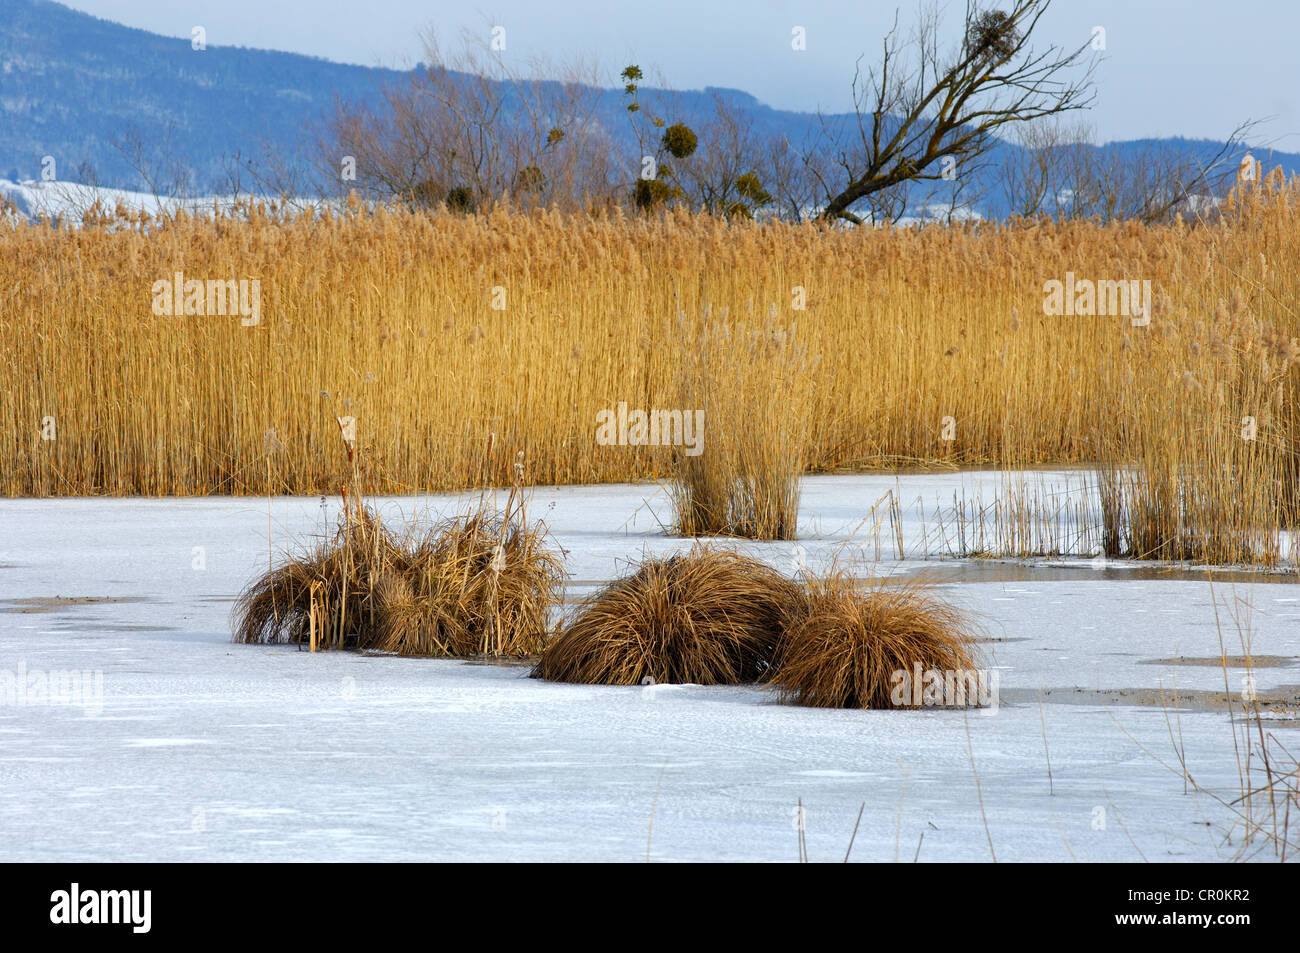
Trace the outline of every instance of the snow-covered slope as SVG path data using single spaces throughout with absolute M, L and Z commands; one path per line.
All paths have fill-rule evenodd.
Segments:
M 98 203 L 102 210 L 111 214 L 118 206 L 130 210 L 142 210 L 156 215 L 163 208 L 172 209 L 180 207 L 195 211 L 229 206 L 233 200 L 228 198 L 210 197 L 182 200 L 169 199 L 148 193 L 85 185 L 73 182 L 25 180 L 19 183 L 0 178 L 0 201 L 7 200 L 12 203 L 19 215 L 28 220 L 60 218 L 72 224 L 79 223 L 85 213 Z

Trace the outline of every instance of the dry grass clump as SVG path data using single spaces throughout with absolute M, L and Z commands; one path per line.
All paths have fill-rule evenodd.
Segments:
M 358 503 L 341 521 L 334 538 L 262 575 L 243 592 L 236 606 L 235 641 L 245 643 L 310 642 L 314 618 L 315 645 L 324 648 L 373 649 L 409 656 L 523 656 L 538 653 L 546 637 L 549 612 L 559 601 L 563 572 L 561 559 L 545 546 L 545 529 L 525 521 L 521 510 L 516 516 L 479 513 L 443 520 L 421 536 L 401 535 L 385 527 L 378 516 Z
M 618 579 L 587 600 L 561 634 L 548 645 L 533 673 L 534 677 L 573 683 L 635 685 L 650 680 L 658 683 L 733 684 L 756 680 L 767 670 L 778 641 L 782 614 L 799 594 L 798 585 L 762 563 L 736 553 L 698 545 L 685 555 L 645 559 L 634 574 Z
M 956 608 L 926 595 L 918 586 L 858 588 L 852 579 L 840 574 L 810 579 L 802 597 L 788 605 L 772 680 L 784 702 L 813 707 L 888 709 L 916 707 L 910 687 L 918 672 L 975 673 L 978 657 L 970 624 Z M 961 678 L 952 678 L 953 683 L 965 685 Z M 898 673 L 907 673 L 905 684 Z
M 334 648 L 360 648 L 375 644 L 377 631 L 372 593 L 389 574 L 400 573 L 408 557 L 405 547 L 373 511 L 359 506 L 351 515 L 342 517 L 333 538 L 287 559 L 249 584 L 236 602 L 234 641 L 242 643 L 309 642 L 315 629 L 315 645 Z
M 796 539 L 800 477 L 807 466 L 809 417 L 814 387 L 809 375 L 819 362 L 797 333 L 797 324 L 779 324 L 774 303 L 764 324 L 746 327 L 708 316 L 693 325 L 682 316 L 678 319 L 690 344 L 683 347 L 682 406 L 703 409 L 707 436 L 698 455 L 681 454 L 671 483 L 677 533 L 686 536 L 724 535 L 767 540 Z
M 414 550 L 406 572 L 376 591 L 377 610 L 384 636 L 376 647 L 402 655 L 463 657 L 468 655 L 519 656 L 538 654 L 545 640 L 550 609 L 558 603 L 564 573 L 560 559 L 543 545 L 543 535 L 536 526 L 475 514 L 442 521 Z

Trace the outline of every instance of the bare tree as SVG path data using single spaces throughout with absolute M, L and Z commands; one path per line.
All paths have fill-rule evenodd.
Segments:
M 192 171 L 182 156 L 176 140 L 183 134 L 174 121 L 169 121 L 160 135 L 147 135 L 135 124 L 128 125 L 121 134 L 113 136 L 110 142 L 136 173 L 143 185 L 160 205 L 166 200 L 177 200 L 189 197 L 194 192 Z
M 248 151 L 241 150 L 223 155 L 219 193 L 234 200 L 251 198 L 275 200 L 279 208 L 301 211 L 318 206 L 322 200 L 345 198 L 348 189 L 346 181 L 341 180 L 339 161 L 326 155 L 318 118 L 303 118 L 296 136 L 279 136 L 254 142 Z
M 1091 79 L 1095 61 L 1089 60 L 1087 42 L 1072 51 L 1052 46 L 1038 53 L 1028 43 L 1051 0 L 1015 0 L 1009 10 L 980 9 L 973 1 L 967 3 L 962 39 L 955 53 L 940 52 L 940 22 L 935 12 L 922 16 L 911 37 L 904 43 L 896 21 L 883 40 L 881 62 L 862 76 L 860 60 L 853 85 L 857 129 L 843 140 L 833 136 L 838 181 L 823 179 L 825 203 L 821 218 L 863 221 L 851 208 L 911 182 L 944 179 L 946 157 L 961 167 L 986 153 L 996 142 L 994 134 L 1004 126 L 1085 108 L 1092 102 Z
M 327 166 L 351 156 L 356 168 L 355 186 L 363 195 L 382 200 L 396 197 L 416 205 L 445 205 L 463 211 L 508 197 L 523 204 L 586 206 L 612 193 L 614 158 L 612 145 L 595 120 L 600 88 L 595 76 L 579 66 L 557 69 L 545 64 L 530 64 L 531 77 L 507 67 L 502 58 L 476 47 L 467 36 L 463 52 L 452 59 L 443 55 L 433 33 L 425 37 L 428 63 L 405 80 L 381 90 L 379 106 L 338 103 L 320 150 Z M 560 75 L 561 79 L 535 79 L 536 75 Z
M 773 196 L 772 214 L 789 221 L 803 221 L 815 215 L 820 195 L 820 182 L 825 178 L 812 164 L 821 160 L 821 154 L 805 146 L 797 146 L 784 135 L 770 139 L 764 143 L 764 153 L 761 164 L 764 171 L 763 181 Z
M 1239 125 L 1211 154 L 1199 156 L 1184 143 L 1153 142 L 1125 149 L 1106 149 L 1098 145 L 1094 131 L 1085 123 L 1064 124 L 1053 116 L 1040 122 L 1027 124 L 1017 130 L 1014 149 L 1008 150 L 1002 177 L 1004 195 L 1012 214 L 1027 217 L 1090 218 L 1102 221 L 1135 220 L 1150 224 L 1167 220 L 1184 211 L 1199 214 L 1204 199 L 1222 196 L 1233 182 L 1238 168 L 1229 159 L 1255 124 L 1249 120 Z
M 1011 215 L 1028 218 L 1060 215 L 1071 201 L 1073 186 L 1078 184 L 1088 160 L 1085 155 L 1091 133 L 1086 122 L 1065 123 L 1055 116 L 1039 122 L 1023 124 L 1011 138 L 1003 164 L 1002 187 L 1003 197 Z

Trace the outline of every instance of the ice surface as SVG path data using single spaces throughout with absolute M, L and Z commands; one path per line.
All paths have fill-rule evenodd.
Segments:
M 944 595 L 977 614 L 1003 696 L 995 713 L 822 711 L 783 706 L 764 688 L 566 686 L 531 680 L 521 667 L 232 645 L 230 607 L 241 587 L 293 541 L 319 534 L 339 510 L 336 499 L 264 498 L 4 500 L 0 512 L 0 860 L 529 860 L 634 861 L 653 860 L 795 860 L 800 799 L 811 860 L 842 860 L 861 804 L 866 804 L 852 854 L 854 860 L 927 860 L 987 860 L 990 838 L 999 860 L 1229 860 L 1242 846 L 1230 814 L 1207 795 L 1186 792 L 1171 738 L 1181 740 L 1192 777 L 1230 799 L 1239 792 L 1232 728 L 1223 708 L 1190 703 L 1167 710 L 1152 702 L 1153 689 L 1223 693 L 1225 676 L 1218 664 L 1176 664 L 1221 655 L 1215 605 L 1229 655 L 1243 654 L 1237 624 L 1249 619 L 1251 652 L 1274 658 L 1254 671 L 1256 692 L 1295 699 L 1300 676 L 1300 587 L 1291 576 L 1239 576 L 1231 581 L 1086 560 L 1019 563 L 920 560 L 921 522 L 905 514 L 903 561 L 883 533 L 878 563 L 871 508 L 891 488 L 904 500 L 942 501 L 996 486 L 992 474 L 810 477 L 804 481 L 800 546 L 813 569 L 836 556 L 864 558 L 863 576 L 933 572 Z M 648 485 L 534 489 L 528 512 L 548 521 L 580 596 L 642 556 L 690 546 L 663 534 L 670 507 L 662 489 Z M 80 697 L 3 699 L 3 677 L 89 672 Z M 462 512 L 477 496 L 379 500 L 386 517 Z M 738 543 L 789 574 L 795 569 L 793 545 Z M 1294 751 L 1300 749 L 1295 720 L 1283 711 L 1271 729 Z M 1245 672 L 1231 668 L 1228 689 L 1241 691 Z M 1042 477 L 1080 486 L 1068 473 Z

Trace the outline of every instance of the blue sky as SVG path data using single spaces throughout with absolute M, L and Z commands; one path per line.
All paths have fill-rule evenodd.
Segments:
M 350 63 L 404 67 L 420 60 L 422 31 L 434 26 L 448 48 L 457 45 L 464 30 L 485 44 L 494 24 L 506 27 L 506 55 L 525 63 L 541 55 L 562 62 L 578 57 L 601 68 L 609 80 L 630 61 L 681 89 L 716 85 L 743 89 L 772 106 L 803 110 L 847 110 L 855 59 L 864 53 L 870 62 L 897 9 L 904 26 L 915 20 L 917 3 L 870 0 L 806 2 L 718 0 L 494 0 L 479 7 L 474 0 L 101 0 L 70 0 L 67 5 L 94 15 L 166 35 L 189 38 L 193 25 L 204 26 L 209 45 L 242 45 L 299 52 Z M 1300 152 L 1300 4 L 1290 0 L 1218 0 L 1056 0 L 1040 28 L 1040 41 L 1075 46 L 1087 42 L 1094 26 L 1106 29 L 1106 50 L 1097 75 L 1098 104 L 1086 117 L 1102 140 L 1175 135 L 1221 138 L 1245 118 L 1264 120 L 1253 139 L 1287 151 Z M 939 3 L 949 22 L 960 22 L 964 2 Z M 805 28 L 807 50 L 791 50 L 792 28 Z

